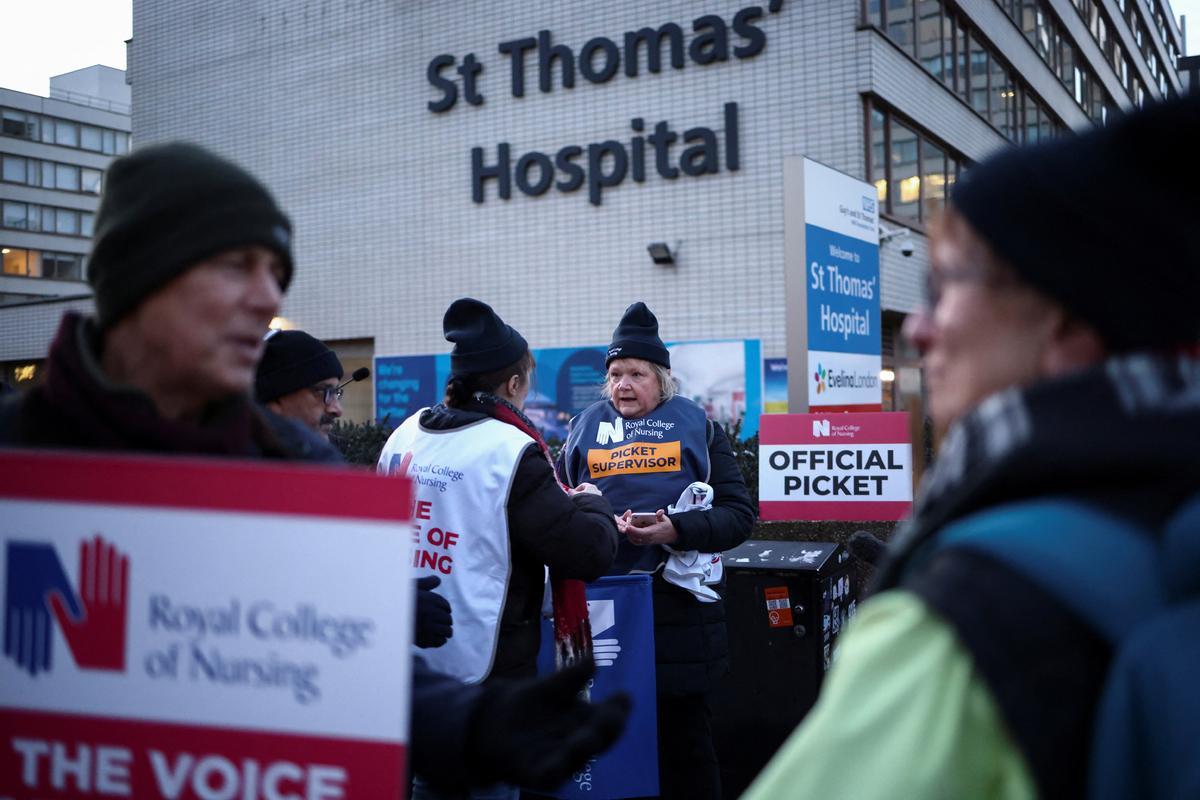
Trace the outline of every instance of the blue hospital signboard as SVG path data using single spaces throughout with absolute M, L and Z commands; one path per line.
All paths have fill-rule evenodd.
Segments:
M 880 267 L 876 191 L 873 186 L 807 158 L 787 159 L 788 202 L 786 229 L 788 256 L 788 348 L 790 362 L 802 366 L 789 376 L 789 396 L 797 399 L 790 411 L 881 411 Z

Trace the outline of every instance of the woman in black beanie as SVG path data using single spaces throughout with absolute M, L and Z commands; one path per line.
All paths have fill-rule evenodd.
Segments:
M 575 417 L 557 468 L 567 486 L 590 480 L 603 491 L 619 514 L 618 525 L 622 538 L 612 574 L 648 573 L 653 575 L 660 797 L 692 800 L 721 797 L 720 777 L 710 727 L 707 695 L 728 669 L 728 650 L 723 603 L 716 586 L 704 584 L 696 573 L 711 565 L 712 555 L 739 545 L 751 531 L 755 514 L 726 435 L 695 403 L 675 393 L 668 351 L 658 334 L 658 321 L 644 303 L 629 305 L 613 334 L 607 356 L 604 398 Z M 698 484 L 710 507 L 684 501 Z
M 454 344 L 444 403 L 416 412 L 391 435 L 380 456 L 379 471 L 408 475 L 414 481 L 417 530 L 413 556 L 417 575 L 439 575 L 442 593 L 452 602 L 455 634 L 443 647 L 420 652 L 432 667 L 473 684 L 535 675 L 546 566 L 554 585 L 557 643 L 560 659 L 568 663 L 589 653 L 590 641 L 582 583 L 605 574 L 617 550 L 617 531 L 611 506 L 592 485 L 569 491 L 555 479 L 545 442 L 521 410 L 529 390 L 535 363 L 524 338 L 483 302 L 465 297 L 452 303 L 443 319 L 444 336 Z M 471 798 L 517 798 L 516 787 L 498 786 L 471 793 Z M 443 796 L 416 776 L 413 800 Z

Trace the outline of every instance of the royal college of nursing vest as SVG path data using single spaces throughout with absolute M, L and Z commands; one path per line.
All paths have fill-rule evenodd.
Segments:
M 390 437 L 379 458 L 378 471 L 390 474 L 405 474 L 412 480 L 414 493 L 413 562 L 415 576 L 438 575 L 443 581 L 436 591 L 450 601 L 455 633 L 443 646 L 416 651 L 432 668 L 473 684 L 486 678 L 493 665 L 511 568 L 507 505 L 516 465 L 532 438 L 509 424 L 490 418 L 452 430 L 436 431 L 423 428 L 418 421 L 424 409 L 409 417 Z
M 586 481 L 595 484 L 618 515 L 627 509 L 637 512 L 652 512 L 673 503 L 690 483 L 709 479 L 708 423 L 705 411 L 689 400 L 676 396 L 640 419 L 624 419 L 608 400 L 593 404 L 574 419 L 564 448 L 566 476 L 572 487 Z M 655 571 L 667 554 L 660 546 L 635 546 L 622 537 L 610 574 Z

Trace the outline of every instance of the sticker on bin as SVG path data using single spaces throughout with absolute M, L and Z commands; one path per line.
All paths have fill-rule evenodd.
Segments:
M 764 589 L 769 625 L 771 627 L 792 627 L 793 621 L 787 586 L 781 587 L 768 587 Z

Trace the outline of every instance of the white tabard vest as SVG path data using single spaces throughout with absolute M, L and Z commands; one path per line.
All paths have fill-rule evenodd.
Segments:
M 415 576 L 439 575 L 443 583 L 435 590 L 451 603 L 454 635 L 441 647 L 415 651 L 433 668 L 471 684 L 488 676 L 493 664 L 511 568 L 507 507 L 511 485 L 520 456 L 533 439 L 513 426 L 491 418 L 443 432 L 423 428 L 418 422 L 423 409 L 407 419 L 389 438 L 379 458 L 378 471 L 390 474 L 406 474 L 413 482 L 415 500 L 412 556 Z

